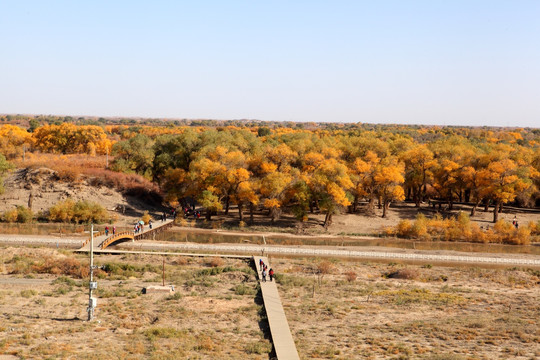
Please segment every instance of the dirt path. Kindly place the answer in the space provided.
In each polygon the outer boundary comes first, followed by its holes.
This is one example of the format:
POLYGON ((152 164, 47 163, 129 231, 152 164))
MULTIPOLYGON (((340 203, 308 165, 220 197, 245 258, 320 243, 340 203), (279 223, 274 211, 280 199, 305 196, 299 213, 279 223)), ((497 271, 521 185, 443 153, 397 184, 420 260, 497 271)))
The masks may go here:
POLYGON ((484 264, 491 265, 515 265, 540 267, 540 257, 532 255, 512 254, 483 254, 459 252, 439 251, 402 250, 374 248, 368 249, 355 247, 355 248, 318 247, 308 246, 275 246, 220 244, 169 243, 157 242, 142 242, 121 245, 117 246, 122 249, 164 250, 174 250, 193 251, 200 250, 218 253, 228 253, 273 254, 296 256, 313 256, 317 257, 324 256, 366 259, 395 260, 421 262, 454 263, 462 263, 480 265, 484 264))

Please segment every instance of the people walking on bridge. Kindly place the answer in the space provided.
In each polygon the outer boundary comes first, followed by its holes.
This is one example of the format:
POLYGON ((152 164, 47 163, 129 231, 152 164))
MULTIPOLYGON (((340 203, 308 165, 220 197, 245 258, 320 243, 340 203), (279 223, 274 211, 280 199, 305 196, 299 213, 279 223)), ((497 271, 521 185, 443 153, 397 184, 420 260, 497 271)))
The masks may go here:
POLYGON ((262 271, 264 266, 264 261, 263 263, 262 257, 259 262, 260 267, 260 271, 262 271))
POLYGON ((116 232, 116 226, 113 226, 112 233, 114 236, 116 232))
POLYGON ((152 228, 152 220, 149 220, 148 224, 149 226, 150 231, 152 228))
POLYGON ((265 282, 266 282, 266 276, 267 274, 265 269, 263 269, 262 274, 262 281, 265 282))
POLYGON ((274 272, 272 268, 270 268, 268 272, 270 282, 272 282, 274 274, 274 272))
POLYGON ((105 228, 105 234, 107 237, 109 232, 109 228, 107 225, 105 228))

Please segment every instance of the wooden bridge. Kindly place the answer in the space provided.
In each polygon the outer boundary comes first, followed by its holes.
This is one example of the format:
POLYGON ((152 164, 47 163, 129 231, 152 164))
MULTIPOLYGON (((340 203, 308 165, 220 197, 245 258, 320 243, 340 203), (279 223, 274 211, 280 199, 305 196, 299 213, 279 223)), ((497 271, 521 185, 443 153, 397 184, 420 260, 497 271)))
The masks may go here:
MULTIPOLYGON (((94 250, 102 250, 115 243, 127 241, 131 240, 131 241, 154 238, 156 234, 164 231, 172 226, 174 222, 174 219, 169 219, 163 222, 159 221, 153 223, 152 229, 148 228, 148 225, 145 230, 138 233, 132 231, 124 231, 113 234, 109 233, 108 237, 102 230, 94 235, 94 250)), ((80 251, 90 251, 90 238, 86 239, 79 250, 80 251)))

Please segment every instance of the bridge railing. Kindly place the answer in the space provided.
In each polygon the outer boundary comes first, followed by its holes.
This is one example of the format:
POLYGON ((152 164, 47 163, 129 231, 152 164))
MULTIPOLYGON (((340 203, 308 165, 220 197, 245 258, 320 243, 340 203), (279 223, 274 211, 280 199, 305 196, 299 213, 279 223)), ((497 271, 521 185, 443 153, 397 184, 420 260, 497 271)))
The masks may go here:
POLYGON ((103 241, 99 246, 102 249, 106 248, 107 246, 116 241, 120 239, 125 238, 133 239, 134 235, 133 236, 133 231, 123 231, 111 236, 110 236, 103 241))
MULTIPOLYGON (((104 231, 94 232, 94 237, 98 237, 104 235, 105 233, 104 231)), ((91 234, 83 243, 81 247, 83 247, 87 245, 91 240, 91 234)))

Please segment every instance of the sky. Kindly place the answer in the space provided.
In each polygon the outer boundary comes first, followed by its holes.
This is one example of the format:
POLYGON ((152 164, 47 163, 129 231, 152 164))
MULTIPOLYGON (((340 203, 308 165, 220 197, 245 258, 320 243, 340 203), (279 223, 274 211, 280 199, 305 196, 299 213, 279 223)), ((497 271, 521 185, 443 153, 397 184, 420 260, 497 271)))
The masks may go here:
POLYGON ((540 1, 534 0, 435 0, 319 1, 315 0, 219 1, 120 1, 0 0, 0 113, 42 114, 205 119, 254 119, 271 121, 334 122, 540 127, 540 1))

